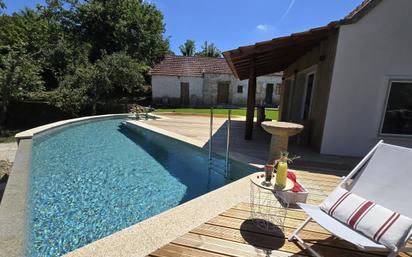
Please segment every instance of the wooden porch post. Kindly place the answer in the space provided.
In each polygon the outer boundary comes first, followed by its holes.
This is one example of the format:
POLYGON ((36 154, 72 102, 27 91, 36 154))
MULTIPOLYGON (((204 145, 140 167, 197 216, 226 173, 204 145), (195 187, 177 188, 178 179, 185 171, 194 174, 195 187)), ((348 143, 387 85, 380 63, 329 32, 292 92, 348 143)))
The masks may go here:
POLYGON ((251 140, 252 138, 253 129, 254 111, 255 107, 256 89, 256 78, 255 63, 253 60, 250 65, 250 70, 248 83, 248 87, 247 108, 246 119, 245 136, 245 140, 251 140))
POLYGON ((283 113, 285 106, 285 89, 286 91, 285 84, 285 80, 286 79, 282 78, 282 82, 280 86, 280 100, 278 108, 278 121, 283 121, 283 117, 284 118, 282 113, 283 113))

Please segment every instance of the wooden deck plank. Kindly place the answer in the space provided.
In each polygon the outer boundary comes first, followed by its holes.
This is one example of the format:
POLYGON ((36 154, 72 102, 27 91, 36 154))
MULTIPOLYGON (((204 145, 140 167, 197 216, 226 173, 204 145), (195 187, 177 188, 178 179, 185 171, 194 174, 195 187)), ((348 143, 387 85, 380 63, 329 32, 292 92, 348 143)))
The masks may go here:
MULTIPOLYGON (((218 238, 229 241, 253 245, 254 247, 262 249, 267 249, 284 251, 296 254, 297 252, 301 255, 307 255, 308 253, 304 251, 294 242, 290 242, 285 238, 285 234, 287 235, 293 231, 292 229, 286 229, 284 234, 280 231, 265 234, 259 233, 260 230, 256 228, 257 232, 253 232, 242 229, 235 229, 216 226, 208 224, 204 224, 193 230, 190 232, 201 235, 218 238)), ((324 240, 319 240, 319 234, 307 232, 303 231, 301 235, 308 245, 315 246, 322 252, 331 254, 337 252, 342 253, 343 256, 351 256, 360 253, 360 256, 375 256, 379 255, 381 256, 384 254, 367 253, 363 253, 349 243, 332 238, 331 235, 322 235, 324 240)))
MULTIPOLYGON (((236 257, 251 256, 297 256, 301 257, 307 255, 307 252, 298 247, 295 243, 288 243, 287 245, 295 244, 296 247, 291 252, 283 250, 267 249, 259 248, 254 246, 221 239, 192 233, 188 233, 171 242, 172 243, 196 248, 213 252, 221 253, 236 257)), ((350 249, 340 249, 333 247, 327 247, 322 245, 312 244, 308 244, 322 255, 327 256, 356 257, 372 257, 377 255, 370 253, 348 250, 350 249)), ((291 247, 286 249, 291 250, 291 247)))
MULTIPOLYGON (((291 233, 305 219, 306 215, 303 211, 297 209, 288 211, 288 216, 285 222, 285 228, 284 232, 280 231, 272 232, 265 232, 256 227, 249 219, 249 204, 245 203, 240 203, 216 217, 194 229, 190 232, 176 239, 170 243, 154 252, 149 256, 158 257, 162 257, 169 256, 174 257, 181 256, 185 257, 198 256, 212 257, 235 256, 307 256, 310 254, 296 243, 287 241, 285 237, 291 233)), ((349 243, 332 237, 328 232, 315 223, 310 223, 300 234, 302 239, 315 250, 324 256, 363 257, 384 256, 385 253, 362 252, 349 243)), ((402 253, 398 256, 407 257, 411 257, 411 253, 402 253)))
MULTIPOLYGON (((211 257, 217 257, 272 256, 278 256, 282 257, 293 256, 299 257, 310 256, 309 252, 305 250, 297 242, 289 242, 286 237, 290 235, 308 216, 303 210, 288 208, 284 230, 268 232, 260 229, 252 222, 250 212, 251 208, 250 203, 239 203, 234 206, 154 252, 149 256, 156 257, 175 257, 179 256, 186 257, 200 256, 211 257)), ((332 236, 329 232, 312 220, 299 234, 304 241, 323 256, 361 257, 386 256, 386 253, 362 252, 350 243, 332 236)), ((342 179, 338 176, 296 171, 297 178, 310 192, 307 203, 320 204, 342 179)), ((412 257, 412 253, 399 253, 400 257, 412 257)))
POLYGON ((304 177, 321 180, 327 181, 330 180, 340 180, 341 178, 341 176, 329 174, 316 173, 312 172, 305 171, 299 170, 293 170, 293 172, 297 175, 298 179, 300 177, 304 177))
MULTIPOLYGON (((250 212, 251 208, 250 203, 246 203, 242 202, 234 206, 230 209, 219 215, 223 216, 232 217, 240 219, 248 219, 250 216, 250 212)), ((308 216, 303 210, 299 209, 288 209, 287 213, 287 217, 290 218, 301 220, 305 220, 308 216)), ((412 239, 410 239, 407 244, 408 247, 412 247, 412 239)), ((405 256, 412 256, 412 252, 411 254, 405 256)))
MULTIPOLYGON (((221 226, 236 228, 240 226, 239 224, 245 223, 243 222, 246 220, 233 218, 231 217, 219 216, 214 218, 207 222, 205 223, 221 226)), ((319 233, 329 234, 328 232, 317 224, 313 222, 308 224, 305 228, 305 230, 314 232, 319 233)), ((302 224, 302 221, 293 219, 286 218, 284 226, 292 229, 297 227, 302 224)))
POLYGON ((227 257, 227 255, 224 255, 216 253, 212 253, 207 251, 201 250, 194 248, 187 247, 179 245, 172 244, 168 244, 163 247, 150 254, 149 256, 154 257, 192 257, 196 256, 209 257, 227 257))
POLYGON ((264 249, 260 249, 248 244, 244 244, 212 237, 192 233, 188 233, 180 237, 172 242, 172 243, 191 247, 195 247, 199 249, 226 254, 226 255, 239 257, 256 256, 260 256, 264 257, 269 256, 277 256, 281 257, 285 256, 289 256, 304 257, 302 255, 274 250, 273 251, 264 249))

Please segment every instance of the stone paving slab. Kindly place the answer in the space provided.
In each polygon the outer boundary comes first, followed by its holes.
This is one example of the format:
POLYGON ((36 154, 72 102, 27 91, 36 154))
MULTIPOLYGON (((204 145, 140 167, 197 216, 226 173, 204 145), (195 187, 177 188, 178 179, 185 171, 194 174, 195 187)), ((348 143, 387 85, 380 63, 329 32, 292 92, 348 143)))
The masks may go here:
POLYGON ((17 150, 18 147, 17 142, 12 142, 14 143, 1 143, 0 146, 0 160, 9 160, 10 162, 14 162, 15 157, 17 150))

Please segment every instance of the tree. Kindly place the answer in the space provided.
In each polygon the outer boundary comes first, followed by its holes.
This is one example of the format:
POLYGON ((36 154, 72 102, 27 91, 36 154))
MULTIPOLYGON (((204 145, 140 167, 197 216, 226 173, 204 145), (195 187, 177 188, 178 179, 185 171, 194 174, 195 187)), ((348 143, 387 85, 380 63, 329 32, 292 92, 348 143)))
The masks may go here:
POLYGON ((7 51, 9 52, 1 57, 0 62, 0 93, 2 101, 2 109, 0 123, 3 124, 6 120, 8 109, 9 101, 22 99, 30 92, 39 91, 43 89, 43 83, 39 74, 40 70, 39 65, 27 54, 21 52, 11 51, 7 51))
POLYGON ((195 54, 195 42, 193 40, 188 39, 186 42, 179 47, 180 51, 183 56, 194 56, 195 54))
POLYGON ((52 102, 57 107, 63 110, 69 111, 76 116, 86 104, 90 104, 92 108, 92 114, 96 114, 97 104, 101 101, 110 98, 115 91, 120 91, 124 93, 137 93, 143 89, 144 81, 144 72, 147 71, 148 67, 139 63, 122 51, 109 55, 105 54, 94 64, 89 64, 78 67, 72 75, 66 76, 57 90, 52 102))
POLYGON ((34 42, 38 36, 42 26, 38 21, 38 15, 34 12, 29 10, 25 10, 19 13, 16 13, 10 16, 6 15, 0 16, 0 48, 0 83, 1 109, 0 124, 4 125, 7 116, 9 103, 14 100, 21 100, 27 97, 30 92, 36 92, 43 89, 43 82, 40 75, 41 69, 39 58, 39 51, 40 47, 37 47, 34 42))
MULTIPOLYGON (((169 51, 169 39, 164 37, 165 27, 162 14, 154 5, 142 0, 45 0, 45 4, 37 6, 35 10, 27 9, 8 15, 0 15, 0 89, 6 89, 1 95, 6 105, 12 99, 35 98, 49 100, 52 104, 75 115, 81 113, 89 104, 95 113, 97 103, 115 100, 125 96, 133 97, 142 94, 147 68, 163 58, 169 51), (38 89, 45 91, 36 93, 38 89), (32 80, 27 79, 30 75, 32 80)), ((0 0, 0 12, 4 5, 4 1, 0 0)))
POLYGON ((47 0, 45 6, 38 6, 38 14, 41 20, 46 23, 45 30, 45 35, 42 39, 38 40, 36 44, 42 46, 42 75, 47 90, 52 90, 57 88, 62 80, 66 75, 73 74, 74 70, 78 67, 86 65, 89 61, 88 59, 91 46, 86 42, 81 41, 74 29, 75 24, 73 24, 77 13, 75 5, 76 1, 51 0, 47 0))
POLYGON ((73 23, 82 41, 87 42, 91 45, 90 60, 94 62, 101 58, 103 52, 110 54, 121 51, 125 52, 137 60, 147 65, 151 65, 163 58, 169 47, 169 41, 162 36, 165 31, 165 26, 163 22, 163 15, 154 5, 142 0, 90 0, 77 4, 77 14, 73 23))
POLYGON ((2 14, 4 8, 5 10, 6 8, 6 6, 3 0, 0 0, 0 14, 2 14))
POLYGON ((211 57, 221 57, 221 51, 213 44, 215 43, 208 44, 206 40, 201 48, 203 49, 201 51, 196 53, 196 56, 211 57))
POLYGON ((80 66, 75 69, 73 74, 66 75, 62 78, 58 88, 54 91, 50 99, 50 103, 60 109, 69 113, 74 116, 78 116, 82 109, 86 106, 88 102, 87 89, 92 82, 90 73, 91 71, 89 67, 85 66, 80 66))
POLYGON ((109 55, 105 55, 98 61, 94 64, 92 78, 92 83, 90 83, 89 91, 89 95, 92 105, 92 114, 96 113, 96 105, 102 97, 106 97, 117 89, 123 92, 130 93, 137 92, 143 89, 144 79, 143 73, 147 71, 148 67, 139 63, 125 53, 124 52, 120 52, 109 55))

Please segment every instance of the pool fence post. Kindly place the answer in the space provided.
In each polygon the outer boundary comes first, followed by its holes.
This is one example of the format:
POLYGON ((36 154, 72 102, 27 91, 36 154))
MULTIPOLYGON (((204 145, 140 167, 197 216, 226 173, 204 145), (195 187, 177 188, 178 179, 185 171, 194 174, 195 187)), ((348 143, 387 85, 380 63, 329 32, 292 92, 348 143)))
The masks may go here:
POLYGON ((213 107, 211 107, 210 110, 210 124, 209 141, 209 159, 208 176, 208 180, 207 187, 210 188, 211 173, 212 167, 212 144, 213 126, 213 107))
POLYGON ((229 109, 228 112, 227 129, 226 146, 225 166, 225 177, 227 178, 229 174, 229 153, 230 141, 230 137, 231 119, 231 109, 229 109))
POLYGON ((210 110, 210 124, 209 141, 209 161, 211 164, 212 160, 212 144, 213 128, 213 107, 211 107, 210 110))

